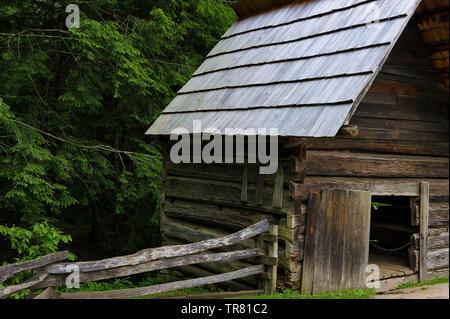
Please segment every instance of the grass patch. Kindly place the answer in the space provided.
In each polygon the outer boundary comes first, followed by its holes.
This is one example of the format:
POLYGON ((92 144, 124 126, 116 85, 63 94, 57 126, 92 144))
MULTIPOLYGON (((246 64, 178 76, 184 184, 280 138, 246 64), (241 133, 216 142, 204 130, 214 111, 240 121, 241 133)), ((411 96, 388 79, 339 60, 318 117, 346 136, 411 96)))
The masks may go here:
POLYGON ((441 277, 432 279, 421 283, 407 283, 399 285, 396 289, 398 290, 401 289, 411 288, 415 287, 419 287, 427 285, 432 285, 444 283, 449 283, 449 276, 444 276, 446 277, 441 277))
POLYGON ((337 292, 333 292, 311 295, 301 295, 298 291, 294 290, 286 289, 281 293, 277 293, 273 295, 269 295, 263 294, 258 296, 244 297, 245 298, 240 297, 239 299, 370 299, 370 297, 376 294, 374 290, 353 290, 337 292))

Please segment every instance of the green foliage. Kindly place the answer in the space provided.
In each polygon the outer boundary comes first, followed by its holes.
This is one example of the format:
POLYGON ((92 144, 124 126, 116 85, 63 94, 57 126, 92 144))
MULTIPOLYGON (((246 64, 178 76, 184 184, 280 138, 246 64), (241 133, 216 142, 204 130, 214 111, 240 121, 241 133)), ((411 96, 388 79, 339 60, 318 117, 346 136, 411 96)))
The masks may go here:
POLYGON ((402 289, 417 287, 421 287, 422 286, 438 284, 445 283, 449 283, 449 276, 445 276, 443 277, 435 278, 433 279, 418 283, 405 283, 400 285, 396 288, 397 290, 402 289))
POLYGON ((236 18, 232 10, 218 0, 158 0, 152 1, 134 0, 78 1, 68 0, 17 1, 0 1, 0 224, 2 228, 0 242, 8 240, 15 253, 2 254, 3 261, 11 261, 13 256, 38 256, 68 241, 57 229, 72 235, 75 243, 83 242, 110 255, 129 253, 146 247, 159 245, 159 203, 161 183, 161 155, 158 139, 143 136, 145 131, 196 69, 217 40, 236 18), (68 30, 65 25, 67 14, 64 7, 71 3, 78 4, 81 11, 80 28, 68 30), (29 243, 25 234, 32 236, 29 243))
POLYGON ((16 261, 31 260, 41 256, 53 253, 58 251, 58 247, 60 243, 66 244, 73 239, 68 235, 64 235, 57 229, 51 226, 46 222, 41 222, 33 225, 30 230, 17 227, 8 227, 0 225, 0 234, 8 238, 11 246, 18 254, 16 261))
POLYGON ((367 290, 353 290, 338 292, 332 292, 313 295, 301 295, 298 291, 294 290, 286 289, 282 293, 278 293, 273 295, 268 295, 264 294, 262 295, 244 298, 245 299, 370 299, 370 297, 376 294, 373 289, 367 290))
POLYGON ((384 203, 372 202, 372 205, 375 210, 377 210, 381 207, 393 207, 393 205, 384 203))
MULTIPOLYGON (((14 260, 17 262, 21 262, 34 259, 45 255, 57 252, 60 244, 66 244, 72 240, 71 236, 62 234, 59 230, 45 222, 33 224, 30 229, 26 229, 18 227, 7 227, 0 224, 0 235, 4 236, 9 242, 11 248, 17 252, 17 256, 14 260)), ((25 271, 15 275, 6 282, 12 284, 17 284, 29 278, 33 275, 32 271, 25 271)), ((17 299, 22 299, 27 295, 31 293, 31 290, 28 289, 12 294, 10 298, 17 299)), ((74 254, 70 253, 68 259, 74 261, 76 258, 74 254)))

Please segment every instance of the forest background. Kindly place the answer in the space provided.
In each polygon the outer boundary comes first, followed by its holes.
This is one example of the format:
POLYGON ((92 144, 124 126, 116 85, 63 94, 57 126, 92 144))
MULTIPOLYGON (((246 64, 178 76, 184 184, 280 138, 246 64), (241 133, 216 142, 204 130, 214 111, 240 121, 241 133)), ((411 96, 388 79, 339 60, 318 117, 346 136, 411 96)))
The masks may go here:
POLYGON ((237 18, 228 4, 217 0, 109 0, 97 1, 9 0, 0 2, 0 264, 27 260, 64 249, 70 250, 72 259, 89 260, 131 253, 161 244, 159 228, 161 177, 161 158, 159 140, 143 134, 193 73, 221 36, 237 18), (80 27, 67 29, 65 7, 74 3, 80 7, 80 27))

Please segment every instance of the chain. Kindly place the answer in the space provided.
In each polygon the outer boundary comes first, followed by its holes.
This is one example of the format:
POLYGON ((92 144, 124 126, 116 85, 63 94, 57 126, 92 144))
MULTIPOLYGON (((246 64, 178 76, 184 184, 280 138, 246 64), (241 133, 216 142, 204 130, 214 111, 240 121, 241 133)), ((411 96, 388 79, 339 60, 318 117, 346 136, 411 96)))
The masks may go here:
POLYGON ((390 249, 385 248, 378 246, 372 242, 370 244, 376 248, 381 250, 384 251, 389 252, 393 252, 401 250, 409 246, 410 244, 409 242, 402 246, 398 248, 390 249))

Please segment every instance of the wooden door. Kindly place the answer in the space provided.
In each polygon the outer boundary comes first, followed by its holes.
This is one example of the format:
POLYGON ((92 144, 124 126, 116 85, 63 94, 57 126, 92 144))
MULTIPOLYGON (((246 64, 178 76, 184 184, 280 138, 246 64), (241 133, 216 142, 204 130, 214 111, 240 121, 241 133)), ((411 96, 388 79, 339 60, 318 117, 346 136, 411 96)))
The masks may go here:
POLYGON ((370 192, 364 191, 336 190, 324 190, 320 193, 311 193, 309 197, 303 273, 302 278, 302 294, 309 294, 366 288, 366 269, 368 262, 369 249, 371 198, 370 192))

